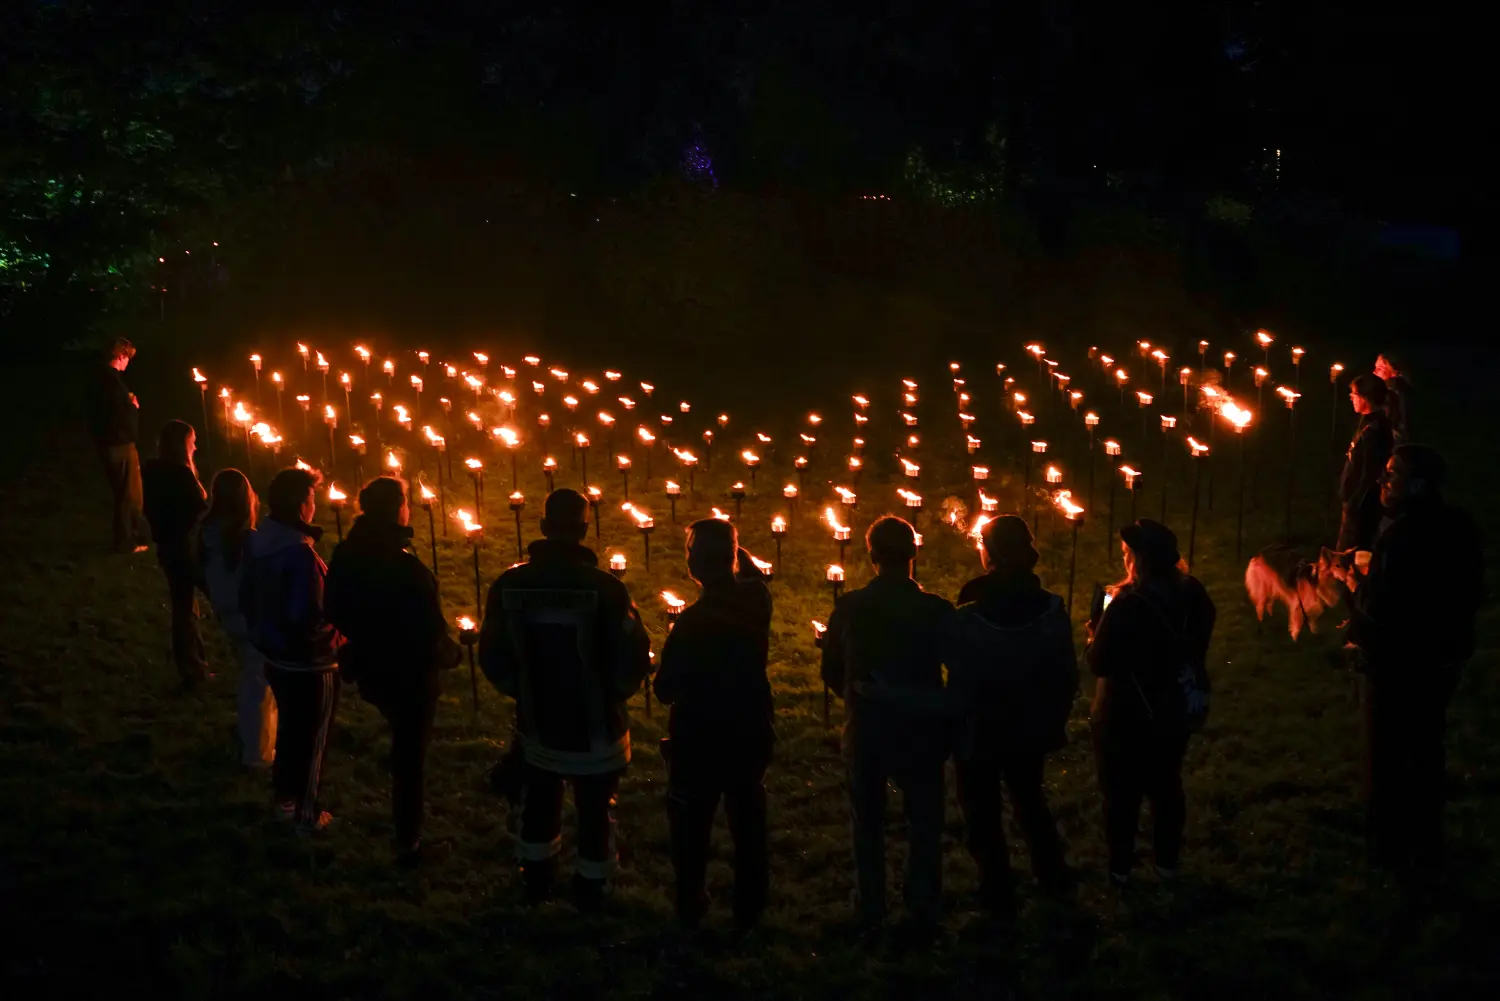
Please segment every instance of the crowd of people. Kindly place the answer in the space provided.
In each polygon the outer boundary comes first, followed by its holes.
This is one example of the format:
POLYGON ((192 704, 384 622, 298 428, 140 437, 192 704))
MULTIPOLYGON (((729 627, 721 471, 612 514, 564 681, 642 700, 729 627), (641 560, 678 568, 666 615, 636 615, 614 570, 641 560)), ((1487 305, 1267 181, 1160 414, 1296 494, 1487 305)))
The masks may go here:
MULTIPOLYGON (((773 760, 775 707, 768 672, 772 592, 727 520, 698 520, 686 530, 686 564, 701 593, 679 616, 653 665, 649 638, 627 588, 587 547, 589 499, 564 488, 546 497, 539 541, 491 586, 477 642, 484 677, 515 704, 515 733, 492 781, 506 797, 523 893, 530 902, 550 898, 558 878, 565 794, 570 789, 577 821, 571 895, 582 909, 600 907, 616 867, 614 803, 632 752, 628 701, 647 684, 671 711, 663 750, 677 917, 692 928, 707 915, 705 877, 712 827, 722 801, 734 847, 733 917, 742 928, 755 925, 771 894, 765 775, 773 760)), ((225 468, 204 491, 194 465, 194 429, 176 420, 161 429, 157 457, 140 467, 134 444, 136 402, 119 377, 135 350, 122 341, 113 347, 94 402, 94 430, 115 497, 116 546, 139 552, 138 518, 143 511, 168 586, 174 661, 186 687, 207 677, 195 595, 206 594, 239 659, 237 730, 244 765, 270 771, 275 813, 308 837, 327 830, 332 818, 322 807, 322 773, 341 690, 350 685, 389 722, 392 815, 398 864, 415 865, 435 849, 423 839, 424 771, 443 674, 461 662, 433 575, 411 551, 410 502, 403 480, 381 475, 362 487, 355 524, 326 565, 315 548, 317 472, 291 467, 275 473, 263 506, 243 473, 225 468)), ((1025 519, 1001 515, 982 528, 982 573, 962 587, 956 604, 923 589, 912 576, 917 540, 911 523, 885 515, 865 535, 874 578, 838 601, 821 642, 821 679, 847 706, 843 735, 859 921, 876 928, 887 916, 885 821, 888 788, 900 789, 908 843, 902 903, 913 922, 929 926, 940 912, 946 767, 950 759, 983 905, 1001 911, 1013 906, 1018 880, 1010 863, 1004 820, 1006 799, 1027 845, 1032 873, 1043 892, 1066 895, 1075 878, 1045 791, 1046 756, 1064 746, 1080 680, 1073 626, 1063 600, 1040 584, 1035 543, 1025 519)), ((1445 714, 1463 663, 1471 654, 1483 575, 1473 522, 1442 499, 1447 466, 1434 448, 1410 442, 1410 387, 1383 355, 1387 376, 1359 375, 1350 388, 1358 423, 1341 481, 1340 547, 1372 551, 1340 572, 1349 591, 1348 641, 1363 678, 1370 852, 1374 861, 1407 876, 1430 871, 1441 850, 1445 714)), ((1119 531, 1125 577, 1102 592, 1089 614, 1084 656, 1094 683, 1089 715, 1111 884, 1131 881, 1142 802, 1151 804, 1151 860, 1157 877, 1170 880, 1180 868, 1187 809, 1181 772, 1188 743, 1207 715, 1214 602, 1184 564, 1171 529, 1145 518, 1119 531)))

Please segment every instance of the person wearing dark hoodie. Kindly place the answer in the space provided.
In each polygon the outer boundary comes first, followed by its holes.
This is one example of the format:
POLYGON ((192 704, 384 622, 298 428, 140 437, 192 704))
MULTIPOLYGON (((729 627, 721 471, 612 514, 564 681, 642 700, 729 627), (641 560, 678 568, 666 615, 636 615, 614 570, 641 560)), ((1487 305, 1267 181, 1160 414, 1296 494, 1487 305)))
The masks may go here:
POLYGON ((1188 701, 1179 681, 1185 667, 1191 667, 1206 684, 1206 659, 1217 610, 1202 584, 1183 570, 1175 535, 1161 523, 1144 518, 1120 530, 1126 579, 1110 589, 1110 600, 1096 621, 1091 622, 1087 660, 1097 684, 1090 716, 1103 801, 1110 882, 1123 887, 1133 867, 1142 799, 1152 802, 1154 864, 1160 878, 1172 878, 1178 870, 1187 812, 1181 770, 1192 723, 1188 701))
POLYGON ((268 492, 270 515, 247 540, 240 600, 250 644, 266 658, 266 673, 279 710, 273 777, 277 814, 296 823, 299 835, 325 830, 333 818, 319 807, 320 784, 339 692, 337 653, 342 639, 323 610, 326 567, 314 548, 322 530, 311 523, 316 511, 315 491, 322 478, 313 470, 286 467, 273 477, 268 492))
POLYGON ((613 810, 618 783, 630 760, 630 731, 626 703, 650 673, 649 640, 628 590, 620 580, 598 567, 596 554, 582 544, 588 530, 589 501, 579 492, 560 488, 546 497, 541 527, 545 538, 528 546, 529 561, 502 573, 489 591, 479 642, 479 657, 486 677, 503 694, 516 700, 516 727, 525 763, 522 805, 516 849, 527 901, 537 903, 549 898, 557 874, 565 785, 572 788, 578 831, 577 860, 572 889, 578 907, 591 911, 601 906, 617 863, 613 810))
POLYGON ((1365 748, 1366 833, 1371 863, 1395 872, 1407 892, 1426 892, 1440 869, 1443 838, 1446 715, 1464 664, 1476 650, 1476 613, 1485 596, 1483 545, 1478 526, 1468 513, 1445 502, 1442 491, 1448 468, 1442 456, 1428 445, 1398 445, 1381 480, 1381 500, 1392 521, 1375 543, 1366 579, 1355 588, 1346 640, 1359 651, 1365 748))
POLYGON ((406 484, 400 479, 383 476, 370 481, 359 493, 359 515, 331 558, 325 591, 328 618, 346 641, 339 653, 342 680, 356 684, 361 697, 379 710, 391 728, 392 811, 399 865, 413 865, 421 858, 424 808, 424 766, 444 671, 458 666, 462 648, 451 638, 441 607, 436 578, 408 548, 413 536, 406 484))
POLYGON ((199 522, 195 551, 200 584, 208 595, 216 617, 235 650, 241 668, 236 687, 236 735, 241 748, 241 762, 248 768, 264 768, 272 765, 277 727, 277 707, 265 675, 265 659, 248 641, 245 617, 239 602, 246 545, 257 525, 258 499, 246 475, 232 467, 216 474, 211 485, 209 510, 199 522))
POLYGON ((1392 425, 1385 409, 1388 395, 1384 380, 1366 372, 1351 382, 1350 399, 1359 421, 1349 447, 1339 486, 1341 520, 1336 548, 1341 551, 1357 548, 1367 550, 1372 547, 1382 518, 1380 499, 1380 479, 1393 447, 1392 425))
POLYGON ((978 869, 981 903, 1002 912, 1013 908, 1015 879, 1010 867, 1002 798, 1003 785, 1028 846, 1034 877, 1049 892, 1063 892, 1069 884, 1064 846, 1044 791, 1045 757, 1067 744, 1066 725, 1078 691, 1079 676, 1071 623, 1062 598, 1043 589, 1034 569, 1039 557, 1025 519, 1007 514, 989 521, 981 531, 981 555, 986 573, 967 582, 960 591, 953 659, 949 662, 947 686, 937 698, 925 690, 863 687, 863 695, 881 694, 910 707, 923 705, 956 718, 953 742, 958 799, 965 818, 967 847, 978 869))
POLYGON ((146 462, 141 472, 145 517, 151 531, 158 559, 168 584, 173 657, 183 688, 193 688, 210 677, 200 630, 196 590, 198 575, 191 551, 191 539, 198 520, 208 505, 192 459, 196 450, 195 429, 181 420, 172 420, 162 427, 158 439, 158 456, 146 462))
POLYGON ((774 741, 772 697, 767 668, 772 602, 764 577, 748 552, 740 549, 734 525, 718 519, 703 519, 688 527, 686 549, 688 572, 702 587, 699 599, 681 611, 661 651, 653 688, 660 703, 671 707, 665 750, 668 762, 668 810, 679 922, 687 929, 698 927, 710 903, 705 886, 712 828, 721 798, 724 802, 734 851, 734 916, 741 930, 755 926, 765 906, 769 887, 765 775, 774 741))
POLYGON ((886 807, 888 786, 893 783, 900 789, 908 833, 908 864, 903 893, 906 912, 918 931, 932 927, 937 920, 942 888, 942 836, 945 801, 945 763, 950 749, 947 723, 920 708, 861 695, 860 685, 869 683, 941 693, 943 664, 952 662, 955 608, 944 598, 924 591, 912 576, 917 541, 911 524, 891 515, 877 519, 867 531, 866 544, 877 575, 870 583, 843 596, 831 614, 822 646, 821 678, 826 686, 845 700, 847 714, 842 748, 847 766, 859 921, 870 932, 882 925, 886 916, 886 807))
POLYGON ((111 490, 113 514, 113 544, 116 552, 137 553, 147 550, 147 527, 142 517, 143 491, 140 462, 137 447, 139 402, 123 381, 122 374, 136 354, 136 348, 128 339, 117 337, 112 340, 104 355, 104 363, 93 372, 87 391, 86 408, 91 433, 111 490))

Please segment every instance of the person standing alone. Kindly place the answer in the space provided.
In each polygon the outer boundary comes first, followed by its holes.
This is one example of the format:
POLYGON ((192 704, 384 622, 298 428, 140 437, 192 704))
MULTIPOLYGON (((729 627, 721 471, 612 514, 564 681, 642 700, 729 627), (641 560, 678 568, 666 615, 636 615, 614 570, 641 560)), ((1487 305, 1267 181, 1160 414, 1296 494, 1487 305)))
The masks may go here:
POLYGON ((90 429, 112 493, 113 517, 113 545, 116 552, 139 553, 147 549, 147 529, 143 516, 143 494, 140 463, 137 448, 139 402, 123 381, 122 375, 136 354, 136 347, 126 338, 115 338, 105 352, 104 362, 92 375, 87 398, 87 409, 90 429))
POLYGON ((203 644, 199 630, 199 616, 196 592, 198 576, 191 553, 191 539, 198 520, 208 505, 193 461, 196 445, 194 428, 181 420, 168 421, 159 434, 157 456, 146 462, 142 471, 144 511, 168 586, 173 657, 184 688, 193 688, 209 677, 203 644))

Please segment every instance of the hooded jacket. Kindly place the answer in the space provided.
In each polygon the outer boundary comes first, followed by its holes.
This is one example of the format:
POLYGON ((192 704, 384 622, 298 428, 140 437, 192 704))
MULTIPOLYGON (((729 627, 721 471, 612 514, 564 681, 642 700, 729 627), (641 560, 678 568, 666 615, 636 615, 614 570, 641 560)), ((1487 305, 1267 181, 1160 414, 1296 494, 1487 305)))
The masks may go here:
POLYGON ((91 375, 87 399, 87 415, 92 435, 97 445, 103 447, 136 443, 138 435, 139 410, 131 400, 131 394, 120 372, 111 365, 98 365, 91 375))
POLYGON ((960 592, 955 653, 949 664, 948 686, 955 701, 966 709, 955 736, 955 755, 965 759, 993 757, 1010 749, 1055 750, 1067 744, 1066 726, 1078 688, 1079 675, 1071 623, 1062 598, 1043 589, 1035 573, 1007 574, 992 572, 969 581, 960 592))
POLYGON ((1458 665, 1473 655, 1476 646, 1475 623, 1478 607, 1485 596, 1483 546, 1478 527, 1468 514, 1434 498, 1413 504, 1395 518, 1375 542, 1367 578, 1353 594, 1347 639, 1365 652, 1365 671, 1376 681, 1420 680, 1432 668, 1458 665))
POLYGON ((774 739, 772 698, 767 669, 772 600, 762 576, 750 561, 749 554, 741 551, 739 576, 705 586, 698 600, 682 611, 663 646, 653 688, 659 701, 672 707, 668 730, 678 752, 701 747, 769 748, 774 739))
POLYGON ((327 617, 346 640, 338 655, 342 677, 359 685, 362 698, 378 704, 387 699, 439 691, 439 672, 456 666, 461 650, 451 638, 441 608, 436 581, 431 572, 406 548, 413 536, 412 528, 393 523, 374 522, 362 514, 334 551, 327 574, 325 597, 327 617))
POLYGON ((485 675, 498 690, 517 701, 517 726, 527 762, 540 769, 562 775, 602 775, 623 769, 630 760, 629 719, 624 705, 650 673, 649 639, 624 583, 598 567, 596 554, 579 543, 541 539, 529 545, 529 561, 504 572, 490 589, 480 639, 480 660, 485 675))
POLYGON ((208 506, 205 493, 194 471, 186 465, 154 457, 142 464, 143 510, 161 561, 165 563, 177 561, 185 565, 189 563, 189 544, 193 528, 208 506))
POLYGON ((287 523, 270 517, 246 541, 239 603, 246 620, 248 642, 273 666, 290 671, 331 671, 337 668, 337 651, 342 639, 324 612, 324 586, 327 568, 313 547, 323 530, 301 522, 287 523))

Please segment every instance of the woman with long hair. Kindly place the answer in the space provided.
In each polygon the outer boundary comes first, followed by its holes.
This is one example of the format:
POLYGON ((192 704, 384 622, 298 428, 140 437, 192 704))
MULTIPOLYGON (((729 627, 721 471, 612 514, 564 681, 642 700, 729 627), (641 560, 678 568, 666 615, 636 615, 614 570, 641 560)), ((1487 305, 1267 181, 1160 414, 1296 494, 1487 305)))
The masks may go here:
POLYGON ((1174 533, 1158 522, 1143 519, 1120 530, 1126 578, 1109 590, 1109 601, 1091 617, 1087 661, 1097 681, 1091 717, 1099 779, 1104 800, 1104 821, 1111 882, 1123 886, 1133 867, 1141 801, 1148 798, 1152 806, 1154 864, 1161 879, 1176 875, 1187 814, 1181 771, 1189 735, 1201 722, 1206 708, 1194 705, 1193 692, 1207 692, 1206 655, 1217 612, 1204 587, 1184 569, 1174 533))
POLYGON ((256 528, 258 499, 247 477, 236 468, 222 470, 213 479, 209 509, 199 526, 197 552, 199 573, 216 615, 234 647, 241 667, 236 689, 237 717, 236 732, 241 745, 241 762, 248 767, 265 767, 273 762, 277 722, 277 706, 266 679, 263 656, 248 642, 245 618, 239 602, 242 559, 246 542, 256 528))
POLYGON ((157 457, 146 462, 142 468, 144 511, 167 583, 171 613, 173 657, 184 688, 194 688, 210 676, 198 627, 198 610, 195 591, 196 575, 190 553, 190 536, 206 505, 206 497, 193 462, 196 445, 194 428, 185 422, 175 419, 166 423, 158 435, 157 457))

